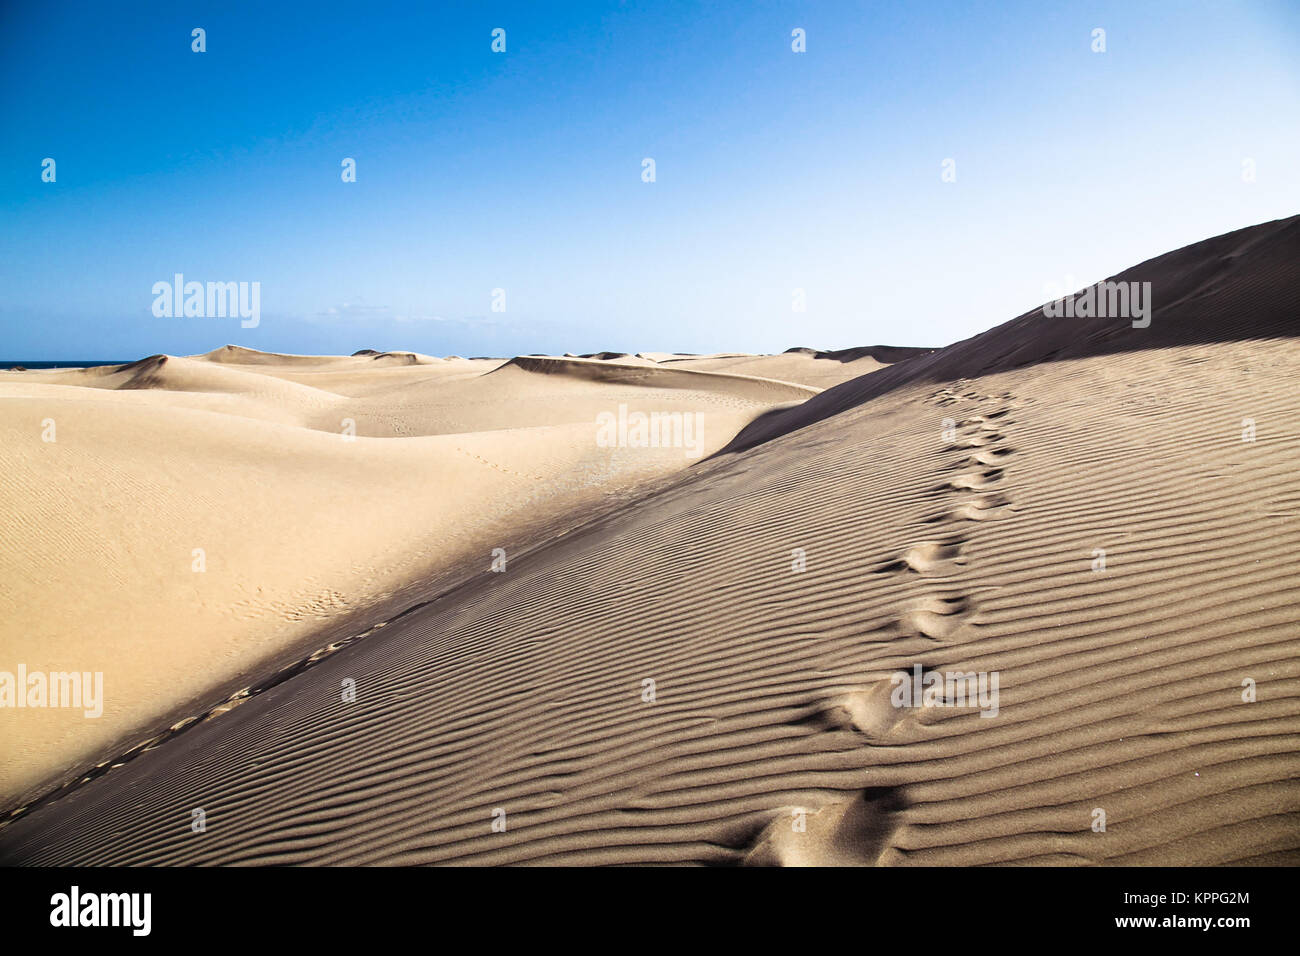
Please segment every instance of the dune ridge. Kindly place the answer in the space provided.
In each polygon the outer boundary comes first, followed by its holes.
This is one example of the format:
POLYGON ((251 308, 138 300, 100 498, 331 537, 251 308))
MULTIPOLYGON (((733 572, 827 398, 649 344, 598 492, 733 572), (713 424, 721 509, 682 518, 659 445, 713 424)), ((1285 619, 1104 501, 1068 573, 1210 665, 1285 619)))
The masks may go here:
MULTIPOLYGON (((802 401, 818 393, 820 389, 807 385, 765 377, 694 368, 674 368, 625 364, 621 362, 601 361, 574 356, 570 357, 521 356, 513 358, 500 368, 517 368, 546 375, 563 374, 586 380, 673 388, 698 389, 707 381, 717 381, 729 386, 728 393, 765 402, 778 401, 802 401)), ((759 362, 773 357, 752 357, 759 362)))
POLYGON ((1159 320, 1140 330, 1121 320, 1099 317, 1066 319, 1047 317, 1042 306, 981 334, 928 354, 896 355, 897 361, 876 377, 854 379, 832 388, 800 408, 766 414, 742 431, 724 452, 741 451, 785 433, 839 413, 904 385, 918 381, 941 382, 978 376, 1042 362, 1180 345, 1250 338, 1288 337, 1294 335, 1300 306, 1300 289, 1294 281, 1295 261, 1300 255, 1300 215, 1246 228, 1186 246, 1134 266, 1101 282, 1151 282, 1159 320), (1242 270, 1240 262, 1248 257, 1251 267, 1242 270))

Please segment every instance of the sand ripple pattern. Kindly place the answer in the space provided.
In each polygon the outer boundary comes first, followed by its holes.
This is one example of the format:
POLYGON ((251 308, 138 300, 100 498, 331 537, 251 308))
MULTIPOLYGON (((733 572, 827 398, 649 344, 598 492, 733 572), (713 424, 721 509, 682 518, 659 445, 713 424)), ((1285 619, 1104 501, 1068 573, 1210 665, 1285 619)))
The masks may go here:
POLYGON ((780 862, 913 864, 1297 862, 1300 832, 1300 588, 1293 561, 1299 543, 1300 391, 1266 388, 1236 368, 1265 359, 1275 377, 1300 369, 1295 341, 1188 347, 1046 365, 935 390, 908 389, 736 456, 705 463, 663 492, 469 583, 80 788, 0 831, 0 858, 9 863, 304 864, 780 862), (895 710, 882 693, 892 672, 916 665, 1001 673, 1001 714, 991 721, 962 709, 895 710), (806 833, 786 832, 797 808, 809 813, 806 833), (190 832, 191 808, 206 810, 207 832, 190 832), (959 421, 955 442, 939 437, 944 416, 959 421), (1256 419, 1257 440, 1242 441, 1241 417, 1256 419), (356 680, 357 702, 341 701, 343 679, 356 680), (1106 810, 1107 832, 1092 831, 1094 809, 1106 810), (792 549, 806 551, 806 570, 792 571, 792 549), (1257 701, 1243 703, 1243 679, 1255 681, 1257 701), (1107 550, 1107 570, 1093 571, 1094 549, 1107 550), (506 810, 506 832, 491 829, 496 808, 506 810), (655 702, 642 700, 644 680, 655 681, 655 702))

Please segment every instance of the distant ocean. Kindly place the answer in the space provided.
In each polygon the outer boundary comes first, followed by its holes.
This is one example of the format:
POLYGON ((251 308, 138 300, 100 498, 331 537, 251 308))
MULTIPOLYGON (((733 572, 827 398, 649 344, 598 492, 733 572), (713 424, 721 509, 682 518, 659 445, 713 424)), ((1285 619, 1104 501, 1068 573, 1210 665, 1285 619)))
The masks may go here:
POLYGON ((27 369, 85 368, 109 365, 127 364, 128 361, 114 360, 70 360, 48 361, 26 360, 0 360, 0 369, 9 369, 15 366, 20 366, 27 369))

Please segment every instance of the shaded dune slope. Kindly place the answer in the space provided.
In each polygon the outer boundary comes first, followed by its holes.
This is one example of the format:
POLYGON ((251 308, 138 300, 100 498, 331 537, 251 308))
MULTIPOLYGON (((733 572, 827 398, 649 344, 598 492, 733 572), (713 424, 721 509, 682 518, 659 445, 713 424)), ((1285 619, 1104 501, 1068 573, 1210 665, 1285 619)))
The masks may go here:
POLYGON ((221 716, 0 830, 0 861, 8 863, 355 863, 1294 864, 1300 861, 1300 511, 1300 345, 1285 317, 1297 288, 1294 222, 1266 225, 1226 286, 1154 321, 1194 315, 1196 329, 1151 347, 1105 348, 980 375, 937 352, 926 372, 877 388, 887 369, 864 378, 841 411, 666 480, 658 491, 514 560, 506 574, 482 573, 221 716), (913 668, 999 674, 997 716, 955 706, 892 707, 890 674, 913 668), (190 832, 191 810, 202 807, 208 830, 190 832), (358 699, 345 703, 338 689, 354 679, 358 699))
POLYGON ((1104 281, 1150 282, 1154 309, 1150 328, 1135 328, 1123 319, 1048 317, 1040 307, 979 335, 925 355, 907 355, 894 348, 887 355, 895 362, 873 376, 854 379, 832 388, 798 409, 770 411, 741 432, 720 454, 745 450, 774 437, 837 414, 901 386, 920 381, 939 382, 994 373, 1035 363, 1183 344, 1218 342, 1242 338, 1290 336, 1300 331, 1300 215, 1238 230, 1153 258, 1104 281))

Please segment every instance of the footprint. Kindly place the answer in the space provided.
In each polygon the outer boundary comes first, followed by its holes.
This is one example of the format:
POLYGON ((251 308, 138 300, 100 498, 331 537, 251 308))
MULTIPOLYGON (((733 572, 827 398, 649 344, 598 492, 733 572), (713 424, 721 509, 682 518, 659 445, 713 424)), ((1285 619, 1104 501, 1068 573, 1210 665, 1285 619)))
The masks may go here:
POLYGON ((973 626, 969 621, 976 613, 973 600, 965 595, 942 597, 933 595, 917 599, 908 604, 900 615, 898 623, 900 633, 907 635, 916 635, 935 641, 948 641, 965 634, 973 626))
POLYGON ((875 573, 879 574, 909 571, 924 575, 950 574, 956 571, 956 566, 966 563, 961 551, 965 538, 959 537, 945 542, 937 541, 922 542, 911 547, 898 559, 887 563, 877 568, 875 573))
POLYGON ((907 805, 900 787, 876 787, 866 789, 850 800, 828 804, 816 810, 802 807, 783 807, 775 811, 773 820, 759 835, 755 845, 743 860, 745 866, 866 866, 878 864, 888 851, 902 824, 901 816, 907 805))
POLYGON ((1012 453, 1014 449, 1007 447, 987 448, 983 451, 977 452, 969 456, 962 462, 953 466, 959 468, 967 465, 986 466, 996 465, 999 461, 1012 453))
POLYGON ((979 426, 983 431, 993 430, 1003 424, 1012 424, 1011 419, 1004 422, 997 422, 1009 413, 1010 409, 1001 409, 983 414, 970 416, 958 422, 959 427, 979 426))
POLYGON ((1004 472, 1002 468, 993 468, 982 471, 968 472, 954 476, 946 483, 946 487, 957 490, 976 490, 989 487, 1000 482, 1004 472))
POLYGON ((892 680, 884 679, 863 688, 819 702, 814 712, 791 722, 797 725, 811 725, 823 731, 849 731, 877 740, 887 737, 901 721, 909 716, 908 709, 893 706, 891 694, 895 686, 892 680))
POLYGON ((1009 498, 1004 494, 994 492, 974 497, 950 508, 923 519, 927 524, 943 524, 958 521, 980 521, 997 519, 1016 513, 1016 509, 1011 506, 1009 498))

